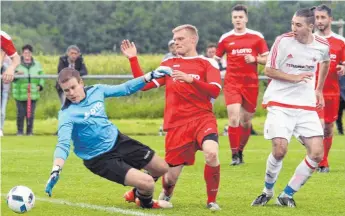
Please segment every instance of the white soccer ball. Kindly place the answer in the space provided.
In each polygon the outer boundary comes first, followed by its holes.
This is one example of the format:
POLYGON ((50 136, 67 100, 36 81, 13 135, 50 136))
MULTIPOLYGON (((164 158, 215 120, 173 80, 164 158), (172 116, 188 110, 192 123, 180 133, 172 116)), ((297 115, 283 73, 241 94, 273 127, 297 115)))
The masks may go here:
POLYGON ((35 196, 31 189, 25 186, 14 186, 9 192, 7 196, 7 201, 8 207, 12 210, 17 213, 24 213, 31 210, 34 206, 35 202, 35 196))

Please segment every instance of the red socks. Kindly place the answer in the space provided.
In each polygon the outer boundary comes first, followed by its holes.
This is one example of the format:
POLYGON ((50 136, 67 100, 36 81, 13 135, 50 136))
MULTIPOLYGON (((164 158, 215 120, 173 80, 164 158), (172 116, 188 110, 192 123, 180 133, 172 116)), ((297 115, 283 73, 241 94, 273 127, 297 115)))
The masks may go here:
POLYGON ((206 183, 207 195, 208 197, 207 204, 211 202, 215 202, 218 191, 220 179, 220 165, 216 166, 217 167, 212 167, 206 164, 205 163, 204 174, 204 178, 206 183))
POLYGON ((251 130, 250 126, 249 128, 245 128, 240 125, 239 127, 240 137, 239 147, 239 151, 243 151, 245 147, 248 142, 251 131, 251 130))
POLYGON ((230 145, 231 150, 233 155, 238 153, 239 146, 240 142, 240 127, 233 127, 229 126, 228 129, 228 134, 230 145))
POLYGON ((325 137, 323 140, 324 149, 324 153, 323 160, 319 163, 319 167, 324 166, 322 167, 327 167, 329 166, 328 161, 328 156, 332 143, 332 141, 333 137, 325 137))

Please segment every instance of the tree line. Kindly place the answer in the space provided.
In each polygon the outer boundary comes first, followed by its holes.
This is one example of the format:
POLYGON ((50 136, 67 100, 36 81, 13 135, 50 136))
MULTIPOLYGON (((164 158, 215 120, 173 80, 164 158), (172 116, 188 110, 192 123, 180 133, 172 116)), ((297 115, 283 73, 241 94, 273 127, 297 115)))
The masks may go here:
MULTIPOLYGON (((32 44, 37 52, 44 54, 62 54, 68 45, 75 44, 85 53, 120 52, 119 47, 122 40, 127 38, 136 42, 140 53, 163 53, 167 51, 167 44, 172 35, 171 30, 178 25, 187 23, 195 25, 199 30, 200 36, 199 47, 201 53, 210 41, 216 44, 222 34, 232 29, 231 18, 231 8, 240 2, 208 1, 204 2, 192 1, 183 2, 179 1, 132 2, 126 1, 116 2, 102 1, 98 2, 66 1, 33 1, 27 2, 3 1, 1 9, 2 30, 6 31, 11 35, 18 48, 27 43, 32 44)), ((322 3, 317 1, 298 2, 274 1, 264 2, 258 1, 244 2, 249 8, 249 28, 262 32, 270 47, 274 41, 275 37, 290 30, 290 21, 293 14, 298 8, 309 7, 322 3)), ((335 19, 344 18, 345 3, 340 1, 326 2, 332 8, 335 19)))

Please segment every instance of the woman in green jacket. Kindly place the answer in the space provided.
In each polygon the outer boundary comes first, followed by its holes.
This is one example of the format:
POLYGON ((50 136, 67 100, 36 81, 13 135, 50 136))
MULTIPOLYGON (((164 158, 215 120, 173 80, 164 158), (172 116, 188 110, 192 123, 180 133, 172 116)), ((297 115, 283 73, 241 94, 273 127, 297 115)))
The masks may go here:
MULTIPOLYGON (((26 135, 33 135, 33 127, 34 117, 36 105, 36 101, 41 97, 39 92, 43 90, 44 83, 44 79, 32 78, 28 78, 20 79, 16 79, 13 83, 12 88, 12 92, 13 96, 16 101, 17 109, 17 135, 23 135, 24 123, 24 119, 26 119, 26 135)), ((26 45, 22 47, 21 64, 17 67, 16 71, 16 75, 27 75, 31 76, 36 75, 42 75, 43 71, 41 65, 38 61, 34 60, 32 56, 33 48, 31 45, 26 45)))

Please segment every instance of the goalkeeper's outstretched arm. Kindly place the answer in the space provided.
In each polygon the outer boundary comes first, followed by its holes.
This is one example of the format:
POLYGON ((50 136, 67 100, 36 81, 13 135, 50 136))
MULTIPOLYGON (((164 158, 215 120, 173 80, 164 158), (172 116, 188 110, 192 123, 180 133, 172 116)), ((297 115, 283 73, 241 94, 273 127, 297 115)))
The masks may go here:
POLYGON ((70 116, 62 111, 60 111, 59 116, 58 140, 58 143, 54 152, 54 157, 53 166, 48 180, 45 188, 45 192, 49 195, 47 196, 52 196, 52 191, 57 182, 58 182, 61 171, 67 158, 69 154, 70 148, 70 143, 73 127, 73 123, 71 120, 70 116))
POLYGON ((169 76, 173 73, 172 72, 171 68, 165 66, 161 66, 156 69, 156 70, 149 72, 144 75, 134 79, 128 81, 119 85, 98 85, 99 89, 100 87, 104 93, 105 98, 106 97, 117 97, 130 95, 140 90, 148 83, 147 86, 148 85, 156 79, 161 78, 162 78, 167 75, 169 76))

